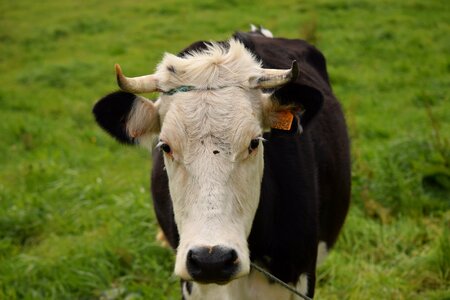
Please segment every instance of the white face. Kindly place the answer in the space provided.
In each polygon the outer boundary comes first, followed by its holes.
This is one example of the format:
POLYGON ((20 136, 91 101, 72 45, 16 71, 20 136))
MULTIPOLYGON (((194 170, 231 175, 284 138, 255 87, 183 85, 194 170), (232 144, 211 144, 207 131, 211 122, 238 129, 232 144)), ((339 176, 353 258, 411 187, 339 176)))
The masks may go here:
POLYGON ((263 172, 263 148, 261 140, 262 132, 262 111, 261 92, 257 90, 246 90, 235 86, 212 91, 194 91, 161 97, 160 115, 163 119, 159 142, 170 147, 170 153, 164 152, 165 165, 169 179, 170 194, 173 202, 175 219, 180 235, 180 242, 177 252, 175 273, 185 279, 193 279, 187 267, 187 258, 190 250, 205 247, 221 247, 235 250, 237 257, 236 270, 233 274, 232 279, 248 273, 250 266, 247 240, 259 201, 261 183, 263 172))

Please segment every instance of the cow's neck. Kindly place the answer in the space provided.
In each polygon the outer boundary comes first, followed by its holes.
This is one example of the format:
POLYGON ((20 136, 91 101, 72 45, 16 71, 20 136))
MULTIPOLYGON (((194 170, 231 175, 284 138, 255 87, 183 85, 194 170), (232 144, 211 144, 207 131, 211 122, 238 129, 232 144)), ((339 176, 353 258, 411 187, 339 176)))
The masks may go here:
MULTIPOLYGON (((237 299, 235 300, 257 299, 261 300, 278 299, 287 300, 296 299, 292 293, 281 286, 274 283, 270 283, 264 275, 253 270, 249 275, 235 280, 225 285, 220 285, 212 284, 204 285, 196 283, 184 283, 182 289, 184 300, 209 299, 226 300, 237 299), (187 284, 191 285, 189 289, 187 288, 187 284)), ((307 280, 305 276, 301 276, 299 282, 297 282, 296 286, 302 293, 306 293, 307 280)))
POLYGON ((313 274, 315 269, 315 264, 317 244, 317 195, 306 191, 317 191, 314 182, 315 174, 303 172, 305 169, 314 170, 313 162, 306 158, 313 156, 312 151, 304 141, 310 136, 306 132, 299 137, 280 134, 265 135, 266 141, 264 148, 264 158, 265 164, 264 175, 261 189, 261 198, 249 239, 249 245, 252 261, 260 262, 272 273, 283 281, 291 283, 296 283, 300 275, 305 272, 313 274))

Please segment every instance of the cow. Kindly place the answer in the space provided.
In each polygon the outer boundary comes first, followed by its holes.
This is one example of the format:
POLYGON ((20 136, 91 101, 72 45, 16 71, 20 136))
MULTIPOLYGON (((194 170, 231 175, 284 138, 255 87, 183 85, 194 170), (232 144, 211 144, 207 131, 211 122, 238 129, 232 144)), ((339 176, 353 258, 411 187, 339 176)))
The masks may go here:
POLYGON ((229 40, 217 42, 197 41, 176 55, 166 53, 153 74, 127 78, 118 64, 115 69, 120 90, 104 97, 95 104, 93 111, 98 124, 121 143, 141 146, 152 150, 153 168, 151 178, 151 190, 156 217, 167 240, 176 253, 174 272, 181 280, 183 299, 300 299, 286 289, 252 268, 250 264, 255 264, 309 297, 314 297, 317 266, 334 244, 344 222, 350 202, 350 162, 349 139, 341 106, 332 91, 324 57, 320 51, 303 40, 276 38, 266 29, 254 26, 250 32, 237 32, 229 40), (154 103, 139 94, 159 91, 159 97, 154 103))

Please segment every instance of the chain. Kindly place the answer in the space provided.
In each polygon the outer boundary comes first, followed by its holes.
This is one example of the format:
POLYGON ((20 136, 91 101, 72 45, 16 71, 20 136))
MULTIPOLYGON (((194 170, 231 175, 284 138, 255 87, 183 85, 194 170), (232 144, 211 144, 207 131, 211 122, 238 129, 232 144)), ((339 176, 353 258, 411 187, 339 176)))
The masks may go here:
POLYGON ((262 273, 272 280, 276 282, 293 293, 306 300, 311 300, 313 299, 301 293, 294 288, 288 284, 284 282, 265 270, 255 264, 256 263, 251 262, 251 266, 258 271, 262 273))

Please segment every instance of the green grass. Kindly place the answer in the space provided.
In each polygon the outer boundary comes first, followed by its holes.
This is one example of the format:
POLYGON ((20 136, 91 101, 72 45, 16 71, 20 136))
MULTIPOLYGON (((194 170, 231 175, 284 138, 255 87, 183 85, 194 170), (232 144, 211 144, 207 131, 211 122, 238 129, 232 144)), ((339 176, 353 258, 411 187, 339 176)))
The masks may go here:
POLYGON ((116 88, 113 65, 119 61, 128 75, 138 75, 151 72, 165 51, 176 52, 195 40, 218 40, 228 38, 234 30, 246 30, 249 23, 264 24, 278 36, 306 38, 315 43, 326 55, 334 91, 343 103, 352 139, 353 177, 352 207, 344 229, 336 247, 318 273, 317 299, 450 299, 450 103, 448 93, 450 86, 450 7, 447 1, 328 0, 306 1, 283 0, 273 1, 200 0, 188 3, 180 0, 154 1, 24 1, 2 0, 0 6, 0 299, 180 299, 178 281, 172 274, 173 256, 170 251, 159 247, 154 238, 157 227, 148 191, 150 160, 145 150, 120 146, 96 126, 90 111, 96 100, 116 88))

